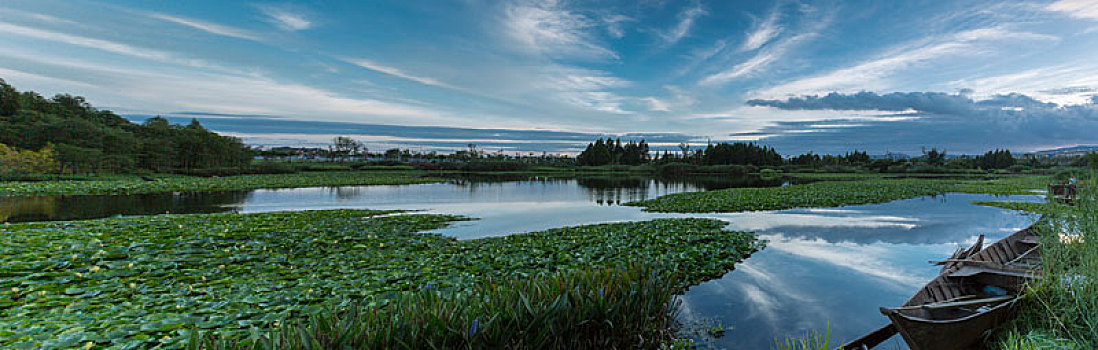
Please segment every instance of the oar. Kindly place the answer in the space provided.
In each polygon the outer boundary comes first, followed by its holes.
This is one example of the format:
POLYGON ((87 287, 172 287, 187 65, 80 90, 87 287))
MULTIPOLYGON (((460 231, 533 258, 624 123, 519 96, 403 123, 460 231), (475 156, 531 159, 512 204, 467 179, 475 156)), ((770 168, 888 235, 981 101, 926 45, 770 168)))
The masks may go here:
POLYGON ((891 323, 886 325, 861 337, 854 340, 843 345, 840 349, 845 350, 860 350, 871 349, 882 343, 898 333, 898 329, 891 323))

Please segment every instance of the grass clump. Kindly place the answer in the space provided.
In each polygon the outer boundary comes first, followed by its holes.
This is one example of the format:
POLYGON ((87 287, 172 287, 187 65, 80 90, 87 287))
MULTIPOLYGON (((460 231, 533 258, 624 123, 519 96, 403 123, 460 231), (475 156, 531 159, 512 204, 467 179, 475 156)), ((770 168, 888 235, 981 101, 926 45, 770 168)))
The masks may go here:
POLYGON ((803 336, 798 338, 786 338, 784 341, 776 339, 773 349, 778 350, 832 350, 830 343, 830 335, 829 330, 822 333, 815 330, 811 330, 803 336))
POLYGON ((392 185, 433 183, 444 181, 436 178, 422 177, 423 173, 414 171, 334 171, 281 174, 246 175, 219 177, 200 177, 177 175, 155 175, 155 181, 147 181, 138 176, 113 176, 81 180, 55 180, 30 182, 14 181, 0 182, 0 196, 31 195, 68 195, 141 194, 181 192, 206 192, 217 191, 250 190, 265 188, 285 188, 329 186, 376 185, 392 185))
MULTIPOLYGON (((466 303, 482 298, 486 280, 505 286, 529 278, 581 278, 551 274, 595 268, 621 268, 636 260, 651 262, 659 272, 680 271, 672 279, 660 280, 681 289, 725 272, 761 245, 751 234, 723 230, 725 222, 702 219, 666 219, 641 222, 568 227, 520 235, 464 241, 422 231, 439 228, 458 218, 439 215, 413 215, 382 211, 330 210, 274 213, 167 215, 66 222, 25 223, 0 226, 0 291, 0 348, 27 349, 74 348, 90 342, 98 348, 180 347, 190 336, 190 327, 215 336, 233 337, 246 335, 253 329, 266 329, 279 322, 287 325, 335 305, 339 311, 354 304, 364 307, 383 307, 427 288, 441 296, 452 295, 466 303)), ((618 292, 629 283, 603 285, 605 291, 618 292)), ((547 290, 525 295, 546 295, 547 290)))
POLYGON ((805 207, 825 207, 890 202, 889 201, 954 192, 1005 194, 1033 194, 1027 189, 1044 187, 1036 185, 1047 181, 1041 177, 1031 177, 1036 179, 1010 179, 981 181, 949 179, 882 179, 847 181, 828 181, 769 188, 733 188, 715 191, 678 193, 626 204, 645 207, 644 211, 697 213, 712 212, 732 212, 787 209, 805 207))
POLYGON ((632 263, 618 268, 589 268, 561 271, 535 277, 482 282, 464 293, 447 294, 428 288, 404 295, 382 306, 352 305, 341 309, 333 308, 283 327, 271 329, 248 336, 222 337, 212 335, 195 336, 188 348, 196 350, 259 349, 448 349, 467 348, 490 349, 513 348, 546 349, 613 349, 656 348, 671 340, 671 330, 678 304, 674 295, 679 289, 675 272, 655 268, 647 264, 632 263))
POLYGON ((1098 349, 1098 264, 1098 202, 1096 202, 1095 175, 1091 174, 1081 180, 1080 190, 1074 206, 1056 205, 1046 215, 1046 224, 1041 227, 1042 277, 1029 285, 1023 298, 1018 317, 996 338, 999 349, 1098 349))

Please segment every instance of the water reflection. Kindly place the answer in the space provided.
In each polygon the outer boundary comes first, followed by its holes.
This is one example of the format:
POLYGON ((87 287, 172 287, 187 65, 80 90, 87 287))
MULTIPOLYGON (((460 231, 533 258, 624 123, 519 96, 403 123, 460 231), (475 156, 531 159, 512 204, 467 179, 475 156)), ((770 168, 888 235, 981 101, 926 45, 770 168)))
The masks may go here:
POLYGON ((684 294, 682 320, 689 324, 711 319, 731 327, 723 337, 705 345, 721 348, 740 349, 770 348, 774 338, 829 328, 833 339, 850 339, 885 323, 877 307, 902 304, 921 284, 935 276, 938 269, 926 261, 944 258, 959 247, 968 246, 979 233, 993 241, 1027 225, 1032 219, 1007 210, 971 205, 971 201, 996 200, 1037 201, 1040 197, 954 194, 848 207, 719 214, 671 214, 651 213, 615 204, 680 192, 732 187, 784 185, 778 180, 716 178, 671 180, 640 177, 591 177, 565 178, 520 176, 504 178, 455 178, 447 183, 419 185, 284 189, 218 193, 117 196, 0 197, 0 221, 59 220, 109 216, 119 214, 141 214, 232 211, 243 212, 346 208, 403 209, 462 215, 480 220, 458 222, 437 232, 462 239, 512 234, 565 226, 671 217, 708 217, 728 221, 730 229, 756 232, 770 244, 721 278, 692 287, 684 294))
POLYGON ((158 194, 146 195, 109 195, 87 196, 44 196, 0 197, 0 222, 18 222, 64 220, 74 220, 107 217, 117 215, 148 215, 168 213, 213 213, 229 210, 223 206, 232 203, 244 203, 251 197, 250 191, 232 191, 231 192, 158 194))
MULTIPOLYGON (((431 209, 440 204, 464 203, 472 206, 519 202, 567 202, 582 206, 590 205, 611 206, 671 193, 737 187, 782 186, 781 180, 767 180, 754 177, 707 177, 676 179, 660 179, 638 176, 602 176, 556 177, 516 175, 498 176, 449 176, 446 184, 403 186, 352 186, 224 192, 135 195, 71 196, 36 196, 0 197, 0 222, 16 222, 90 219, 121 215, 145 215, 167 213, 200 213, 341 208, 378 208, 431 209)), ((469 214, 468 209, 454 214, 469 214)))
MULTIPOLYGON (((989 240, 996 240, 1029 224, 1034 218, 1000 209, 970 205, 972 201, 990 199, 988 195, 950 194, 939 198, 921 198, 878 204, 826 209, 804 209, 721 217, 730 221, 733 228, 756 231, 760 237, 769 240, 768 246, 721 278, 692 287, 683 296, 684 308, 682 320, 688 324, 695 324, 706 320, 732 326, 724 337, 704 343, 703 347, 734 349, 769 348, 775 339, 802 334, 810 330, 829 331, 833 340, 851 339, 888 322, 877 310, 881 306, 901 304, 939 271, 927 261, 946 257, 957 248, 970 245, 979 234, 986 234, 989 240)), ((1002 200, 1038 200, 1033 196, 1010 196, 1002 200)), ((882 348, 903 348, 897 337, 882 348)))

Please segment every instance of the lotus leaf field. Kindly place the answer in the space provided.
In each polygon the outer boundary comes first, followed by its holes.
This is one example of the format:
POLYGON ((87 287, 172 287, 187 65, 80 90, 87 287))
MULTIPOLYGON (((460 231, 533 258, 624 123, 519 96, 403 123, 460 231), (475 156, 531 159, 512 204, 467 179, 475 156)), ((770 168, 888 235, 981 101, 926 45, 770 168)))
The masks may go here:
POLYGON ((442 182, 442 179, 423 177, 424 173, 415 171, 341 171, 337 172, 308 172, 287 174, 244 175, 220 177, 199 177, 176 175, 157 175, 156 181, 147 181, 137 176, 117 176, 86 180, 63 180, 28 182, 10 181, 0 182, 0 196, 31 195, 68 195, 141 194, 181 192, 199 192, 245 190, 268 188, 288 188, 325 186, 392 185, 416 184, 442 182))
POLYGON ((1031 176, 989 180, 925 179, 883 179, 848 181, 824 181, 806 184, 764 188, 735 188, 713 191, 676 193, 649 200, 627 203, 627 205, 644 207, 644 211, 691 213, 758 211, 811 207, 826 207, 878 203, 924 196, 938 195, 950 192, 983 193, 1002 195, 1019 194, 1035 194, 1030 190, 1047 187, 1047 178, 1031 176))
POLYGON ((90 347, 120 349, 156 347, 177 348, 185 342, 192 327, 208 334, 240 334, 290 319, 306 317, 332 305, 372 305, 427 286, 448 293, 467 291, 484 279, 506 279, 597 266, 609 267, 637 260, 653 262, 684 275, 677 283, 684 287, 723 273, 762 245, 750 234, 723 230, 724 222, 704 219, 673 219, 570 227, 504 237, 462 241, 429 232, 461 217, 360 210, 328 210, 250 214, 163 215, 68 222, 12 224, 0 226, 0 319, 0 348, 26 349, 90 347))

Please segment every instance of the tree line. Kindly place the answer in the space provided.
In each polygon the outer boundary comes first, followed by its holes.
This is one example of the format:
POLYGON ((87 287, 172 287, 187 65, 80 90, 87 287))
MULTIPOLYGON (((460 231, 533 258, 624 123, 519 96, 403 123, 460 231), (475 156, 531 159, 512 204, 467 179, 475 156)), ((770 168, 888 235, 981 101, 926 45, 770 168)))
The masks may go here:
POLYGON ((5 145, 5 152, 11 159, 15 153, 24 160, 17 163, 9 159, 2 167, 6 171, 77 173, 102 172, 119 173, 141 171, 164 172, 188 172, 210 169, 248 166, 254 153, 237 138, 222 136, 206 129, 196 120, 187 125, 174 125, 160 117, 151 118, 140 124, 135 124, 110 111, 93 108, 83 97, 61 94, 48 99, 32 91, 20 92, 0 78, 0 144, 5 145), (44 160, 28 161, 26 157, 49 157, 54 163, 44 160), (30 163, 39 164, 34 167, 18 165, 30 163))

